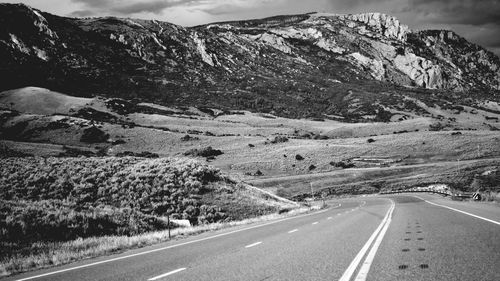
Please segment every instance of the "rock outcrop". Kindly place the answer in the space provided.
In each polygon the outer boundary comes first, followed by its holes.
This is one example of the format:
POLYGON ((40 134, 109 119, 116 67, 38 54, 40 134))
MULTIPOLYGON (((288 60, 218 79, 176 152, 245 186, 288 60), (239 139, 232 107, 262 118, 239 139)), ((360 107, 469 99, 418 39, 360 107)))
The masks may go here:
POLYGON ((377 13, 364 13, 360 14, 346 15, 341 15, 340 18, 346 19, 363 23, 367 25, 371 28, 375 30, 386 37, 391 39, 395 39, 401 41, 405 41, 410 30, 408 26, 401 24, 397 18, 385 14, 377 13))
POLYGON ((348 55, 353 58, 354 58, 357 63, 365 68, 370 71, 370 75, 377 80, 382 81, 385 75, 385 70, 384 70, 382 62, 379 60, 370 58, 356 52, 352 54, 348 55))
MULTIPOLYGON (((0 91, 29 86, 36 86, 74 95, 87 97, 96 95, 134 99, 163 104, 193 105, 258 110, 289 116, 306 116, 324 111, 328 114, 342 116, 350 105, 338 103, 347 92, 375 95, 400 86, 414 86, 432 90, 436 89, 464 93, 473 92, 483 96, 499 96, 500 84, 500 58, 450 31, 411 31, 394 17, 378 13, 351 15, 309 14, 220 23, 191 27, 183 27, 153 20, 123 19, 114 17, 74 19, 52 15, 22 5, 0 4, 0 91)), ((359 104, 365 115, 376 115, 359 104)), ((395 96, 400 94, 394 89, 395 96)))
POLYGON ((430 89, 440 89, 444 87, 443 82, 441 68, 430 61, 423 58, 410 53, 403 56, 399 55, 394 59, 394 63, 395 67, 408 76, 417 86, 430 89))

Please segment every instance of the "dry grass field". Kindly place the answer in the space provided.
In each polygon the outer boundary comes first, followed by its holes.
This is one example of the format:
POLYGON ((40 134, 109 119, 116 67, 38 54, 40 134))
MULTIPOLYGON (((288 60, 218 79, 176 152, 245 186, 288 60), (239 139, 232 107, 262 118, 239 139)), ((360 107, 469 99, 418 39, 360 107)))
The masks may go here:
POLYGON ((1 93, 0 100, 3 104, 1 146, 5 154, 21 154, 47 156, 89 154, 109 156, 145 152, 157 154, 161 157, 183 156, 190 150, 210 147, 216 150, 221 150, 222 154, 215 157, 196 157, 202 161, 207 161, 234 178, 265 187, 286 197, 299 198, 310 191, 310 182, 325 189, 335 187, 338 191, 328 191, 329 195, 347 192, 376 192, 381 184, 387 188, 396 188, 424 183, 415 178, 443 181, 463 189, 468 189, 475 175, 497 169, 495 159, 500 156, 500 143, 498 103, 489 101, 474 108, 464 105, 463 110, 447 109, 414 100, 426 114, 395 112, 391 122, 346 123, 335 120, 288 119, 267 114, 244 111, 223 111, 212 109, 188 107, 168 107, 145 103, 134 106, 124 100, 86 99, 75 98, 38 88, 27 88, 1 93), (82 142, 85 128, 95 127, 102 131, 105 138, 94 142, 82 142), (462 181, 450 176, 460 161, 473 166, 462 181), (37 111, 27 105, 25 96, 34 96, 37 91, 45 110, 37 111), (62 104, 74 106, 71 113, 60 109, 62 104))

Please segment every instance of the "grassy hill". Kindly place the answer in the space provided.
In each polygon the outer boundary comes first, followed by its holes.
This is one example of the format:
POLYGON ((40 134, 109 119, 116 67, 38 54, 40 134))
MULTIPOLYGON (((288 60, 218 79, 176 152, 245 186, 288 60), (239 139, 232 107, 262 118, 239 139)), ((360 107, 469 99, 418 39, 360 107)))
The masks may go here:
MULTIPOLYGON (((239 184, 222 175, 219 169, 191 159, 179 158, 169 158, 149 159, 133 157, 67 158, 12 157, 0 159, 0 257, 2 273, 28 269, 34 265, 25 264, 27 257, 41 253, 47 255, 58 248, 52 244, 96 237, 113 237, 134 236, 167 229, 167 218, 189 220, 192 225, 200 225, 241 220, 292 209, 298 207, 294 203, 240 183, 239 184)), ((42 261, 42 266, 47 265, 47 261, 42 261)), ((72 256, 69 252, 64 255, 72 256)))
MULTIPOLYGON (((403 186, 432 183, 439 181, 465 189, 469 188, 475 175, 494 169, 494 162, 479 165, 477 169, 472 169, 460 180, 452 176, 455 161, 491 161, 500 156, 498 129, 500 116, 497 103, 491 102, 474 107, 464 106, 458 108, 434 104, 428 104, 421 100, 413 101, 419 110, 399 112, 400 117, 386 122, 347 123, 339 120, 305 119, 289 119, 268 114, 243 111, 224 111, 203 107, 169 107, 148 103, 139 103, 118 99, 95 98, 77 111, 47 115, 11 110, 6 104, 0 116, 1 138, 0 152, 5 155, 66 156, 133 156, 194 157, 201 161, 207 161, 233 177, 260 185, 289 198, 300 198, 309 193, 309 176, 335 173, 340 180, 332 178, 318 181, 316 186, 330 194, 352 193, 362 189, 371 192, 376 192, 381 183, 395 189, 403 186), (377 169, 381 172, 370 172, 369 180, 359 178, 366 172, 358 171, 347 177, 342 176, 345 167, 377 169), (270 185, 277 178, 303 175, 303 179, 291 183, 270 185), (449 162, 449 168, 437 169, 432 166, 415 167, 417 174, 407 166, 449 162), (343 187, 350 184, 355 184, 350 188, 343 187), (434 173, 442 176, 428 176, 434 173), (387 178, 389 173, 393 178, 387 178)), ((73 98, 57 94, 51 94, 51 99, 62 101, 73 98)), ((26 90, 22 89, 17 92, 9 91, 10 97, 21 96, 26 90)), ((46 90, 40 89, 41 97, 48 95, 46 90)), ((19 102, 16 106, 23 108, 23 102, 19 102)))

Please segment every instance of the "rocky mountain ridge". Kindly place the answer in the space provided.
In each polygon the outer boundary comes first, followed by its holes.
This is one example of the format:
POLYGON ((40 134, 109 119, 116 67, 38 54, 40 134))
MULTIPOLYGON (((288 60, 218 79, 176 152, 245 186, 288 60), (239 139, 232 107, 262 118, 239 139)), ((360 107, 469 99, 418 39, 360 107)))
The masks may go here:
POLYGON ((358 120, 360 116, 377 114, 406 100, 411 96, 425 94, 452 103, 465 97, 473 97, 472 103, 487 100, 498 100, 500 88, 500 59, 490 52, 467 41, 451 31, 412 31, 393 17, 378 13, 353 15, 311 14, 272 17, 264 19, 218 23, 187 28, 165 22, 108 17, 102 18, 65 18, 41 12, 24 5, 0 4, 0 74, 4 79, 0 91, 27 86, 39 86, 74 95, 87 97, 98 95, 155 102, 159 104, 194 105, 269 112, 284 116, 297 117, 336 115, 358 120))

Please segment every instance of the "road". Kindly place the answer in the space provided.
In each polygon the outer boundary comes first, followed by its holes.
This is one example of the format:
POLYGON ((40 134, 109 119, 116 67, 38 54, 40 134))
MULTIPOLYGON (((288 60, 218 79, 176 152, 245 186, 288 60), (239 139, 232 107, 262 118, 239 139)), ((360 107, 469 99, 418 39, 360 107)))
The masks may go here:
POLYGON ((331 208, 314 213, 218 231, 127 252, 121 254, 84 261, 64 266, 17 275, 3 280, 235 280, 443 280, 500 280, 500 207, 494 204, 450 201, 437 195, 418 194, 361 197, 328 202, 331 208))

